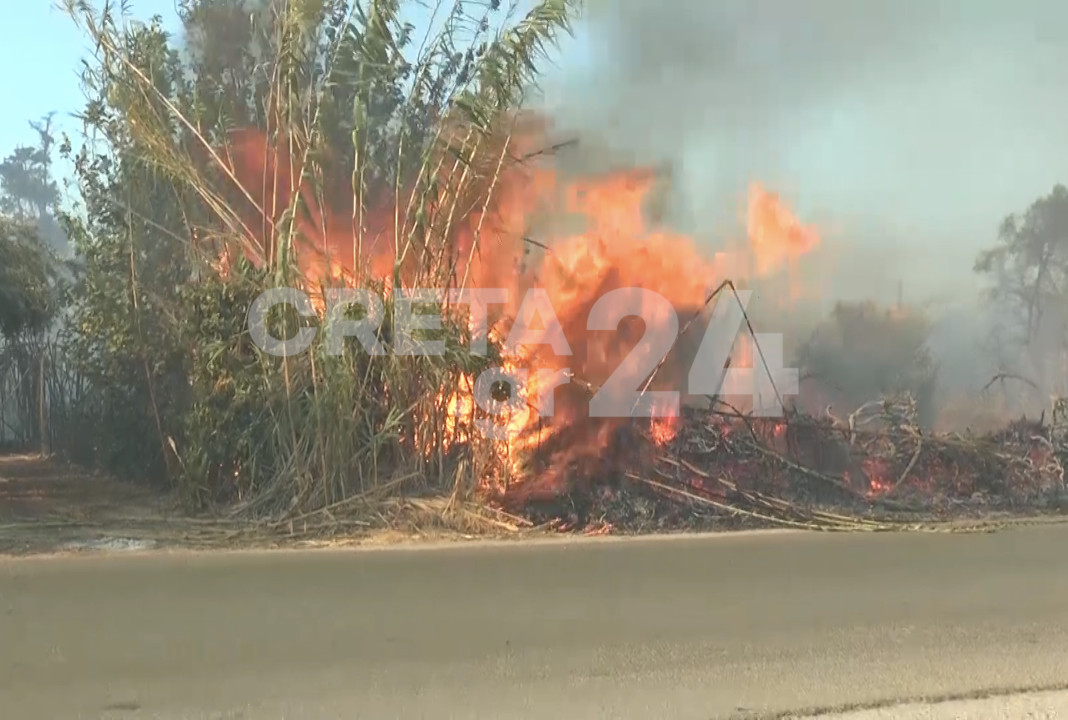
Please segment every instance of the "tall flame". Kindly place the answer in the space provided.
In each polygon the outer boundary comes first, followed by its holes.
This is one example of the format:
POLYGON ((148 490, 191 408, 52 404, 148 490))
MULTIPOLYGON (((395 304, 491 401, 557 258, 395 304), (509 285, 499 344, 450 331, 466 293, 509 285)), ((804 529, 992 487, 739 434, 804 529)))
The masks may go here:
MULTIPOLYGON (((646 206, 661 175, 652 169, 636 168, 576 180, 563 178, 549 163, 504 163, 475 193, 491 199, 488 205, 442 195, 434 214, 449 221, 439 229, 449 236, 455 267, 450 283, 455 287, 508 289, 505 319, 493 332, 503 338, 528 289, 543 290, 561 325, 572 355, 558 355, 548 344, 524 346, 512 363, 534 370, 568 370, 576 381, 556 388, 554 416, 541 418, 535 407, 503 421, 514 431, 513 451, 538 445, 546 459, 540 485, 552 491, 576 464, 596 462, 624 421, 589 417, 590 391, 601 387, 631 353, 651 352, 640 343, 643 322, 620 312, 618 332, 587 329, 591 308, 611 290, 634 287, 652 290, 667 299, 682 319, 703 311, 709 291, 741 266, 725 254, 702 254, 691 237, 673 232, 649 220, 646 206), (584 227, 574 232, 556 232, 543 243, 547 250, 531 267, 525 263, 532 246, 527 235, 536 218, 578 217, 584 227)), ((401 280, 410 282, 419 268, 414 249, 405 247, 406 226, 397 227, 397 202, 406 196, 389 198, 359 215, 343 203, 320 205, 306 188, 294 188, 293 179, 302 176, 292 157, 270 148, 261 134, 245 131, 235 134, 230 155, 235 176, 269 220, 250 212, 245 221, 269 241, 275 224, 296 193, 301 193, 309 210, 298 225, 302 242, 296 258, 310 282, 392 277, 395 263, 401 267, 401 280)), ((747 224, 749 267, 756 278, 778 272, 818 246, 819 234, 801 224, 774 194, 755 182, 750 189, 747 224)), ((544 140, 546 124, 535 118, 502 146, 514 156, 535 151, 544 140)), ((449 390, 450 423, 473 410, 469 377, 464 387, 449 390)), ((687 368, 665 362, 651 388, 679 386, 687 368)), ((678 422, 669 409, 653 423, 653 436, 660 442, 669 442, 678 422)), ((454 177, 443 158, 441 187, 447 187, 454 177)), ((533 402, 540 390, 534 380, 522 393, 533 402)), ((664 309, 646 308, 648 318, 664 309)), ((736 283, 755 278, 731 277, 736 283)))

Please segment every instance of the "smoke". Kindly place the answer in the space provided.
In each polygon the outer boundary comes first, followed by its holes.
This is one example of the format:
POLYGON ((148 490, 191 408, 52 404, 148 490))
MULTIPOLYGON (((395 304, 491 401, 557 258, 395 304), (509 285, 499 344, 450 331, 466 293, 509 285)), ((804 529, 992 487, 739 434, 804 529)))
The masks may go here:
POLYGON ((583 137, 586 163, 602 158, 671 167, 674 184, 670 217, 677 228, 694 234, 711 249, 719 249, 737 229, 748 183, 757 179, 780 193, 804 220, 819 227, 833 271, 823 281, 824 308, 839 299, 903 300, 932 309, 937 337, 933 341, 943 387, 969 388, 988 379, 996 361, 982 354, 990 324, 976 312, 982 286, 972 269, 976 254, 993 244, 1003 216, 1022 210, 1068 176, 1068 144, 1064 140, 1064 120, 1068 112, 1068 4, 1057 0, 930 0, 926 2, 811 0, 602 0, 590 0, 588 13, 560 64, 561 74, 546 84, 546 100, 559 124, 583 137))
POLYGON ((561 66, 568 74, 552 83, 550 98, 560 121, 633 161, 672 164, 677 184, 676 220, 686 228, 715 240, 734 222, 748 182, 758 178, 774 188, 841 246, 837 296, 880 293, 885 300, 896 296, 900 279, 909 298, 957 295, 975 288, 970 266, 977 251, 992 242, 1000 219, 1050 190, 1068 161, 1062 121, 1068 110, 1068 5, 1054 0, 901 3, 890 0, 736 0, 699 3, 686 0, 592 2, 576 42, 561 66), (872 264, 887 278, 872 278, 872 264))

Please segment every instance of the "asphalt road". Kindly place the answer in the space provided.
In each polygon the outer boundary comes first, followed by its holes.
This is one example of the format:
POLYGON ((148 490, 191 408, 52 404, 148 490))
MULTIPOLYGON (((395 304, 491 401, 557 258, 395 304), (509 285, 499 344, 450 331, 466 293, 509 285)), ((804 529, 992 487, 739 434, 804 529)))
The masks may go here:
MULTIPOLYGON (((372 719, 460 718, 687 719, 762 717, 814 708, 871 706, 922 697, 973 696, 987 691, 1068 685, 1068 525, 978 535, 918 534, 853 535, 778 533, 691 538, 551 542, 438 548, 254 553, 120 555, 0 560, 0 717, 19 720, 91 718, 372 719)), ((1020 708, 1067 707, 1062 693, 1000 699, 974 717, 1022 717, 1020 708)), ((915 707, 911 710, 867 709, 844 718, 943 717, 915 707)))

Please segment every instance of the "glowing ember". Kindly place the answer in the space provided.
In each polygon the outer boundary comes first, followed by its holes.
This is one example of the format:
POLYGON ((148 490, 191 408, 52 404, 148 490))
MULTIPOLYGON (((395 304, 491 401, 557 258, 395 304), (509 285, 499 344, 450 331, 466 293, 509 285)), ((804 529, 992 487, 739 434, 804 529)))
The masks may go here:
POLYGON ((864 472, 868 478, 869 488, 868 493, 871 497, 886 494, 894 488, 896 482, 889 476, 890 470, 885 461, 878 459, 867 459, 862 462, 864 472))

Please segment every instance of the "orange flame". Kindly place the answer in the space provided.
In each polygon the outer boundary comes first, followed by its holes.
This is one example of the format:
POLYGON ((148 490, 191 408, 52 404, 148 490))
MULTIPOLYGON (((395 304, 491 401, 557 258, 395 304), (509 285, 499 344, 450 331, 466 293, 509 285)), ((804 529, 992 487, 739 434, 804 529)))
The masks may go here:
MULTIPOLYGON (((619 313, 617 332, 588 329, 588 319, 595 304, 611 290, 635 286, 660 293, 683 318, 703 311, 707 294, 736 267, 725 254, 702 254, 692 239, 649 222, 645 206, 661 176, 655 170, 639 168, 575 180, 564 179, 550 164, 506 163, 472 191, 474 197, 490 197, 489 204, 455 200, 443 190, 433 210, 455 267, 450 283, 452 287, 505 288, 510 292, 504 317, 515 318, 527 289, 542 289, 561 325, 572 355, 559 355, 547 344, 525 346, 512 363, 535 371, 568 369, 576 381, 556 388, 554 416, 542 419, 535 408, 504 420, 514 432, 513 450, 544 446, 549 470, 541 480, 541 488, 552 493, 575 464, 599 459, 624 421, 589 417, 589 390, 602 387, 628 355, 653 351, 638 344, 644 332, 642 320, 619 313), (558 233, 547 239, 545 256, 531 267, 525 267, 529 231, 536 217, 560 217, 577 216, 586 226, 573 234, 558 233)), ((397 264, 406 283, 415 278, 423 258, 404 242, 411 227, 395 209, 404 196, 372 204, 357 223, 350 203, 319 203, 306 187, 295 188, 292 179, 303 176, 287 152, 270 148, 264 135, 244 130, 233 136, 230 153, 233 172, 258 208, 245 213, 244 222, 268 249, 279 219, 298 193, 309 211, 297 222, 301 244, 295 251, 301 269, 311 283, 359 282, 368 277, 390 279, 397 264)), ((819 236, 813 229, 804 227, 774 194, 755 183, 749 190, 748 239, 749 266, 756 277, 775 273, 818 246, 819 236)), ((522 156, 544 145, 547 123, 529 116, 521 124, 522 130, 503 139, 501 151, 522 156)), ((447 399, 450 429, 474 410, 469 380, 466 387, 456 388, 447 399)), ((669 443, 678 431, 677 412, 666 407, 652 422, 652 435, 658 443, 669 443)), ((688 369, 668 361, 649 389, 676 388, 688 369)), ((440 188, 457 187, 449 163, 443 158, 440 188)), ((522 392, 533 404, 541 389, 534 379, 522 392)), ((645 308, 648 317, 660 317, 665 308, 645 308)), ((498 338, 506 336, 507 322, 494 328, 498 338)))

